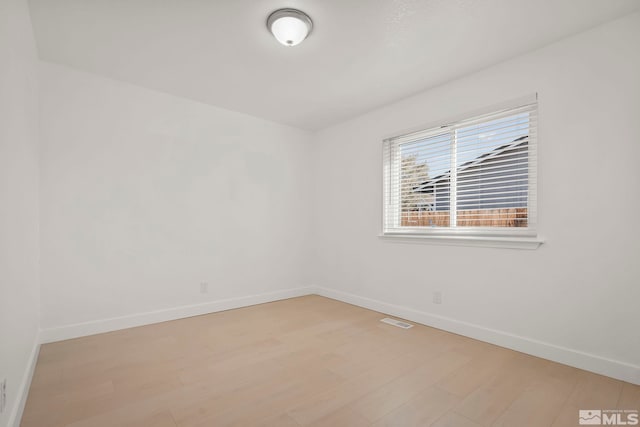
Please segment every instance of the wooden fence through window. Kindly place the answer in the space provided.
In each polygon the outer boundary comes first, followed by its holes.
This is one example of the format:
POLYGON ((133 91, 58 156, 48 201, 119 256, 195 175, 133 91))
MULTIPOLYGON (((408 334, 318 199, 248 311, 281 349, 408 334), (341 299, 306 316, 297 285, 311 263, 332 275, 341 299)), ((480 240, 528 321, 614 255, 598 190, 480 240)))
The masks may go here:
MULTIPOLYGON (((502 209, 458 210, 457 214, 457 227, 526 227, 528 223, 528 215, 527 208, 504 208, 502 209)), ((450 219, 449 216, 449 211, 410 211, 406 212, 402 212, 401 221, 401 226, 414 227, 426 227, 430 226, 441 227, 448 227, 450 219)))

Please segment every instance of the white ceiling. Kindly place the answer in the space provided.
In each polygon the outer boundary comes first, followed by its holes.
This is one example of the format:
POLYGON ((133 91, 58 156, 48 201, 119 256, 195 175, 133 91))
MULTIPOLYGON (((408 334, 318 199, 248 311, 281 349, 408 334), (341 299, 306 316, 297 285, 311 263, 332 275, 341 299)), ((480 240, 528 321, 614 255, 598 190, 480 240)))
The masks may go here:
POLYGON ((306 129, 319 129, 393 101, 538 47, 638 9, 639 0, 30 0, 31 13, 41 58, 176 95, 306 129), (265 21, 269 13, 281 7, 296 7, 308 13, 314 21, 314 30, 308 39, 297 47, 287 48, 276 42, 266 28, 265 21))

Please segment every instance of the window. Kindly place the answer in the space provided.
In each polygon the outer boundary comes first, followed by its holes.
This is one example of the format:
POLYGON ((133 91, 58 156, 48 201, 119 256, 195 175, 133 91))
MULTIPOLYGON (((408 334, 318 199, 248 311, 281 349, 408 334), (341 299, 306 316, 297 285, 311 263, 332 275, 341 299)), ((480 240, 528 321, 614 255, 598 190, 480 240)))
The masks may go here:
POLYGON ((387 139, 384 143, 383 234, 388 235, 457 236, 531 237, 536 235, 536 148, 537 100, 532 99, 507 108, 495 109, 491 113, 479 115, 447 124, 387 139))

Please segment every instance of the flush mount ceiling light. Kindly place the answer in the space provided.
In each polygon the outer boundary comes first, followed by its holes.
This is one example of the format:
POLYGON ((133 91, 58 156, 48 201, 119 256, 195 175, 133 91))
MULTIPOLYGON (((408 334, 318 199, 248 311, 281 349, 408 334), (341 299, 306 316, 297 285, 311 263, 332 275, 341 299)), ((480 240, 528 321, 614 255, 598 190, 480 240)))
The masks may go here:
POLYGON ((270 14, 267 20, 267 27, 278 41, 285 46, 295 46, 302 42, 308 35, 311 32, 313 24, 311 18, 303 12, 295 9, 286 8, 277 10, 270 14))

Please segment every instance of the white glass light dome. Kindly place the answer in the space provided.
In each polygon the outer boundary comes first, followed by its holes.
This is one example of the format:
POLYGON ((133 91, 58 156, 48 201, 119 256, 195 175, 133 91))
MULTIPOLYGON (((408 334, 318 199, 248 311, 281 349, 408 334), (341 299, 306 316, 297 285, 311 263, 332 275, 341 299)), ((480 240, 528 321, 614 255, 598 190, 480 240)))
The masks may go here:
POLYGON ((312 28, 312 22, 309 16, 303 12, 295 9, 281 9, 272 13, 267 20, 267 26, 277 40, 282 44, 286 46, 295 46, 302 42, 309 34, 312 28))

